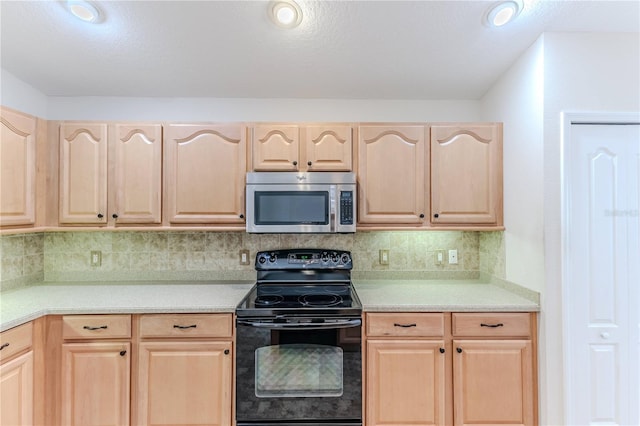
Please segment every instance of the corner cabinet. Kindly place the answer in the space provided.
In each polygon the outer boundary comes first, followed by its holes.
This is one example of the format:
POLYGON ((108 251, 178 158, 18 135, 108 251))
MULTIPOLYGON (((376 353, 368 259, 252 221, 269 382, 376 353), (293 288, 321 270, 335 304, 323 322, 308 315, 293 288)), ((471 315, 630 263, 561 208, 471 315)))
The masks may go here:
POLYGON ((427 202, 426 193, 428 173, 426 160, 425 139, 426 127, 422 125, 388 125, 360 125, 358 133, 358 155, 359 211, 358 224, 405 224, 422 225, 425 221, 425 215, 427 211, 427 202))
POLYGON ((36 175, 36 135, 37 121, 34 117, 4 108, 0 108, 0 200, 0 226, 31 225, 35 224, 35 209, 36 191, 35 187, 36 175))
POLYGON ((431 172, 431 222, 432 226, 445 225, 480 225, 503 226, 503 177, 502 154, 502 123, 479 124, 435 124, 431 126, 430 148, 431 172))
POLYGON ((353 129, 352 125, 327 123, 328 124, 306 125, 270 124, 252 126, 252 171, 351 171, 353 167, 352 162, 352 155, 353 145, 352 141, 353 129))
POLYGON ((162 128, 160 124, 118 124, 110 126, 103 123, 63 123, 60 127, 60 205, 59 220, 60 224, 81 224, 106 225, 110 220, 114 224, 157 224, 161 222, 162 128))
POLYGON ((246 127, 242 125, 211 125, 171 124, 166 127, 165 137, 166 151, 165 161, 166 193, 168 222, 172 224, 244 224, 244 195, 247 151, 246 138, 246 127))
POLYGON ((33 340, 33 327, 31 322, 0 333, 0 425, 5 426, 22 425, 26 426, 34 424, 34 352, 32 348, 33 340))

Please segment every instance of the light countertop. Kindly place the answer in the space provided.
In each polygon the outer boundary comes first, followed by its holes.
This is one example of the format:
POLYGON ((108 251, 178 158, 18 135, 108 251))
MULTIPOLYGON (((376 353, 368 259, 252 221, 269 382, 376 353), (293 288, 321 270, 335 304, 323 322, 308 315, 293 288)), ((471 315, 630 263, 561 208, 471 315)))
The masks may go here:
MULTIPOLYGON (((253 285, 250 281, 213 281, 209 282, 171 282, 163 283, 131 282, 45 283, 0 293, 0 332, 45 315, 56 314, 170 313, 232 313, 253 285)), ((365 311, 401 311, 416 312, 469 311, 492 312, 538 311, 539 303, 507 288, 475 280, 354 280, 354 284, 365 311)))

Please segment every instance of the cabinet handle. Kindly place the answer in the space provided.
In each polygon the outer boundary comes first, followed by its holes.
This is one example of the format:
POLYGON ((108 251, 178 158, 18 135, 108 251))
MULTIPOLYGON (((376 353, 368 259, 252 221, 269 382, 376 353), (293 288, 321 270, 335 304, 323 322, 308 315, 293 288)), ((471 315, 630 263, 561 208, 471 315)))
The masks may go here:
POLYGON ((494 328, 502 327, 505 325, 502 323, 492 324, 488 324, 482 323, 480 325, 481 327, 485 327, 494 328))
POLYGON ((102 325, 104 326, 99 326, 95 327, 91 326, 84 326, 83 329, 94 331, 95 330, 106 329, 109 327, 106 325, 102 325))
POLYGON ((437 212, 435 215, 434 213, 434 218, 438 218, 439 216, 439 215, 437 212))
POLYGON ((118 217, 118 214, 114 213, 113 215, 112 213, 112 218, 115 219, 119 218, 118 217))
POLYGON ((11 344, 7 342, 8 343, 5 343, 0 346, 0 350, 1 350, 9 346, 11 344))
POLYGON ((424 218, 426 216, 424 214, 420 214, 419 216, 420 218, 424 218))
POLYGON ((417 325, 416 323, 408 324, 404 324, 394 323, 394 326, 397 327, 408 328, 412 327, 416 327, 417 325))
POLYGON ((458 347, 457 349, 456 347, 456 351, 459 353, 462 353, 462 348, 458 347))
POLYGON ((445 353, 445 349, 443 348, 439 348, 440 353, 443 354, 445 353))
POLYGON ((240 219, 244 219, 244 214, 240 214, 239 217, 240 219))
POLYGON ((230 353, 229 349, 225 349, 224 352, 225 355, 228 355, 230 353))
POLYGON ((101 213, 98 213, 97 216, 100 220, 101 219, 105 216, 101 213))
POLYGON ((293 161, 292 164, 295 166, 297 166, 298 162, 297 161, 293 161))
POLYGON ((312 166, 312 162, 310 161, 308 161, 307 164, 308 166, 312 166))
POLYGON ((182 329, 197 328, 197 326, 196 324, 188 325, 189 326, 177 325, 177 324, 173 326, 173 328, 182 329))
POLYGON ((125 355, 127 351, 125 350, 123 350, 119 352, 120 356, 125 356, 125 355))

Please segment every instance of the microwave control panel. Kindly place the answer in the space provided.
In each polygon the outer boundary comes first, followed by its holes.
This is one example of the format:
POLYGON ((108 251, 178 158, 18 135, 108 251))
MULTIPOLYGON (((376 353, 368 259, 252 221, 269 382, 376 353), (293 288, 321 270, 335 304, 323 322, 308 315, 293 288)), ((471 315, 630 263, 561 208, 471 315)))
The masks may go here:
POLYGON ((340 191, 340 225, 354 225, 353 202, 353 191, 340 191))

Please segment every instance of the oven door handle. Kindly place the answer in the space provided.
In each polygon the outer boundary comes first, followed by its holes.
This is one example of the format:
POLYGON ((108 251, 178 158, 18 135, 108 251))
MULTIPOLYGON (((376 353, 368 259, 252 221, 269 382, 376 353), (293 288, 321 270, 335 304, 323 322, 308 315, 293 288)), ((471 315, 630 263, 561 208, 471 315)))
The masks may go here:
POLYGON ((258 321, 237 319, 237 324, 240 325, 258 328, 286 330, 310 330, 333 329, 359 327, 362 323, 361 319, 351 319, 342 321, 335 321, 327 323, 278 323, 270 321, 267 322, 263 321, 258 321))

